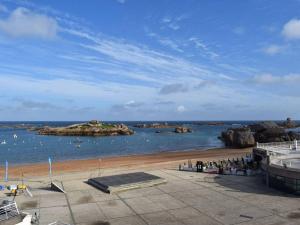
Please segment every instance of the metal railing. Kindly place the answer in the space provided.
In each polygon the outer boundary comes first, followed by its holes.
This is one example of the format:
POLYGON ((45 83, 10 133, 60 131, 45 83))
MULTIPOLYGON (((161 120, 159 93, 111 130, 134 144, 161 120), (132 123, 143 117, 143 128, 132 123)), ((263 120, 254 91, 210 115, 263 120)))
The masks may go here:
POLYGON ((261 143, 257 143, 256 147, 262 149, 266 150, 267 152, 272 154, 272 153, 284 155, 295 153, 295 151, 299 151, 298 146, 298 142, 296 139, 295 141, 279 142, 261 143))
POLYGON ((262 143, 258 143, 257 141, 257 148, 264 148, 262 149, 269 148, 283 148, 292 150, 297 149, 298 142, 296 139, 295 141, 279 142, 262 143))
POLYGON ((0 207, 0 221, 7 220, 11 218, 19 215, 20 214, 18 209, 17 206, 16 202, 8 202, 8 203, 0 207))

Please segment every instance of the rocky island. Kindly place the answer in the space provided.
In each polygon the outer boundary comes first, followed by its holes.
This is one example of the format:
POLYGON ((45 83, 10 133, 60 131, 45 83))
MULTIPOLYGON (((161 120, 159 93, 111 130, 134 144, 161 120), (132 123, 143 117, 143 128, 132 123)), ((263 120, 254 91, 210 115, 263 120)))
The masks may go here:
POLYGON ((195 122, 194 124, 202 126, 222 126, 226 123, 218 121, 217 121, 202 121, 198 122, 195 122))
POLYGON ((226 146, 242 148, 254 146, 257 142, 263 143, 270 142, 278 142, 291 141, 296 139, 300 139, 300 134, 294 131, 288 130, 289 129, 298 127, 300 126, 289 118, 285 122, 281 122, 277 123, 272 121, 267 121, 254 124, 251 124, 247 126, 236 128, 230 128, 222 133, 220 138, 226 146))
MULTIPOLYGON (((148 124, 144 123, 142 124, 138 124, 134 125, 134 127, 141 128, 152 128, 159 129, 174 128, 174 133, 191 133, 192 131, 192 129, 181 125, 175 124, 169 124, 165 122, 166 123, 154 123, 148 124)), ((163 131, 157 130, 156 133, 160 133, 163 131)))
POLYGON ((192 131, 192 129, 187 127, 179 126, 181 127, 176 127, 174 131, 176 133, 191 133, 192 131))
POLYGON ((166 123, 154 123, 148 124, 144 123, 142 124, 138 124, 134 125, 134 127, 141 128, 157 128, 161 129, 166 128, 175 128, 179 125, 173 125, 166 123))
POLYGON ((38 134, 41 135, 46 135, 67 136, 107 136, 126 135, 130 135, 134 134, 134 131, 128 128, 126 125, 122 124, 107 124, 100 122, 96 120, 93 120, 86 123, 84 123, 76 124, 64 127, 44 127, 38 130, 38 134))

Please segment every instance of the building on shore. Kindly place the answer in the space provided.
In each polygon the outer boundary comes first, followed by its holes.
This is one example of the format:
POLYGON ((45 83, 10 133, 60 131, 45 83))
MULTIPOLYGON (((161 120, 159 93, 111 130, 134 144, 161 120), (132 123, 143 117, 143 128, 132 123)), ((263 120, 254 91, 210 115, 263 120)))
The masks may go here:
POLYGON ((300 195, 300 150, 299 141, 295 140, 290 142, 258 143, 253 150, 253 159, 259 163, 263 172, 266 184, 270 187, 274 188, 290 193, 300 195))

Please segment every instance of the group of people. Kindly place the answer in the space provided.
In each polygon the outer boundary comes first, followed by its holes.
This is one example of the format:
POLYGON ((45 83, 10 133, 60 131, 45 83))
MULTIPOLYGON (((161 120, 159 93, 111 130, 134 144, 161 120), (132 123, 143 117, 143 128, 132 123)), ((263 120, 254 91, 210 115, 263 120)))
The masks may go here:
POLYGON ((251 153, 250 155, 246 155, 246 157, 236 158, 224 160, 205 162, 201 161, 197 161, 195 166, 194 167, 190 159, 187 165, 185 163, 183 166, 179 165, 179 170, 187 170, 192 171, 196 170, 198 172, 216 173, 221 174, 242 175, 249 175, 258 168, 258 166, 256 162, 252 160, 252 158, 251 153))

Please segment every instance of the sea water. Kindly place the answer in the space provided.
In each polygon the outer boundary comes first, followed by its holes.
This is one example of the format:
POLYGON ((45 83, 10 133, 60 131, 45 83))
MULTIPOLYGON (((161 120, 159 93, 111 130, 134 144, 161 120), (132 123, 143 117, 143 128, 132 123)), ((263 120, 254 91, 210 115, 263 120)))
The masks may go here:
MULTIPOLYGON (((50 156, 54 161, 60 161, 76 159, 81 159, 98 158, 110 156, 132 155, 141 154, 148 154, 158 152, 186 150, 194 149, 203 150, 213 148, 222 147, 223 143, 218 138, 222 132, 230 127, 248 124, 251 122, 239 121, 228 121, 221 125, 198 125, 194 122, 182 122, 178 121, 169 123, 178 124, 189 127, 193 130, 193 132, 180 134, 174 133, 174 128, 166 129, 140 128, 133 127, 134 124, 146 122, 123 122, 136 132, 132 135, 128 136, 86 137, 62 136, 49 136, 37 135, 37 132, 24 129, 6 128, 4 127, 0 128, 0 156, 0 165, 3 165, 6 160, 11 164, 22 164, 46 162, 50 156), (160 134, 155 132, 160 130, 160 134)), ((73 124, 77 122, 0 122, 0 126, 4 124, 14 125, 17 124, 31 124, 35 126, 64 126, 73 124)))

